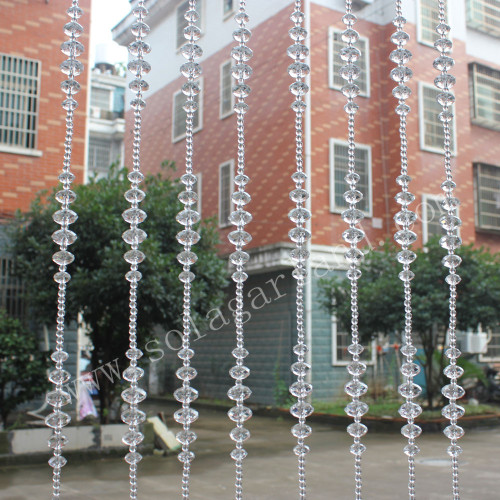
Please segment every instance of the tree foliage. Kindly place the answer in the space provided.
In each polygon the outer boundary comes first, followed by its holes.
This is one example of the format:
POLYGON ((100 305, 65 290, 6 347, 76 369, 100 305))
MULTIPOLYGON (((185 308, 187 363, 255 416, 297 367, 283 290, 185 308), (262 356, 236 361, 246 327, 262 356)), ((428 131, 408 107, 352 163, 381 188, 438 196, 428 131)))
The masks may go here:
POLYGON ((6 426, 8 416, 18 405, 31 400, 45 391, 47 387, 46 370, 48 366, 47 355, 39 351, 36 336, 24 327, 20 321, 7 315, 5 311, 0 309, 0 415, 4 426, 6 426))
MULTIPOLYGON (((431 407, 440 382, 433 359, 435 351, 444 344, 449 320, 449 309, 448 304, 449 288, 445 281, 447 270, 440 262, 445 253, 440 247, 437 239, 432 239, 423 248, 416 250, 417 258, 410 268, 415 274, 412 285, 413 330, 424 351, 425 360, 424 367, 427 389, 427 398, 431 407)), ((362 276, 358 283, 359 289, 359 332, 365 342, 380 333, 387 334, 402 331, 404 326, 403 282, 397 278, 402 266, 396 260, 397 247, 387 242, 380 250, 368 252, 361 266, 362 276)), ((462 247, 458 252, 462 259, 458 272, 462 279, 458 287, 457 319, 459 330, 476 329, 480 323, 484 329, 496 325, 500 320, 500 255, 491 253, 483 248, 474 248, 470 245, 462 247)), ((324 308, 335 314, 343 328, 350 330, 350 280, 335 277, 320 281, 321 299, 324 308)))
MULTIPOLYGON (((123 196, 130 186, 124 169, 109 178, 92 180, 87 184, 73 187, 78 198, 71 207, 78 213, 78 220, 70 227, 79 237, 69 250, 75 255, 75 262, 67 268, 72 277, 68 285, 67 320, 75 320, 80 312, 93 344, 92 363, 95 368, 118 357, 121 370, 127 364, 124 355, 128 345, 128 304, 129 286, 124 277, 129 268, 122 255, 130 248, 122 241, 121 235, 128 227, 120 214, 129 206, 123 196)), ((181 267, 175 258, 181 248, 175 237, 181 227, 174 218, 182 207, 177 197, 182 187, 178 181, 150 174, 141 185, 147 195, 141 206, 149 216, 141 226, 148 234, 148 239, 140 246, 147 259, 139 266, 143 276, 138 289, 138 340, 140 348, 147 341, 155 327, 160 326, 166 331, 173 329, 181 330, 181 319, 183 292, 178 277, 181 267)), ((54 325, 57 288, 52 278, 57 269, 50 259, 56 248, 49 235, 57 228, 51 217, 58 205, 53 196, 44 195, 37 198, 28 213, 18 215, 12 233, 13 253, 16 257, 17 270, 28 284, 28 299, 41 323, 54 325)), ((211 221, 204 221, 200 226, 201 240, 196 246, 198 261, 193 267, 196 278, 192 285, 192 299, 193 319, 201 324, 207 311, 221 304, 226 283, 224 262, 216 255, 218 235, 211 221)), ((107 408, 111 399, 111 387, 104 381, 105 387, 100 390, 102 408, 107 408)))

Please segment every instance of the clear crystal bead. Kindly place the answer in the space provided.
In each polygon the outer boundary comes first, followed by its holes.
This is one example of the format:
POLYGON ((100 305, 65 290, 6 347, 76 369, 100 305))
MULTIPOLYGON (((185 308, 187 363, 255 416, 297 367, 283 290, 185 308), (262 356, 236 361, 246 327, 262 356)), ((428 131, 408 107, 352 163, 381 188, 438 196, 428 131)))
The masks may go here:
POLYGON ((243 406, 234 406, 228 411, 228 415, 231 420, 237 423, 242 423, 247 420, 251 418, 252 412, 250 408, 243 406))
POLYGON ((398 389, 399 394, 404 397, 407 398, 414 398, 419 396, 422 392, 422 388, 418 385, 412 382, 407 382, 405 383, 400 385, 398 389))
POLYGON ((289 389, 291 394, 296 397, 307 397, 312 391, 312 385, 306 382, 301 381, 297 381, 292 384, 289 389))
POLYGON ((174 417, 177 422, 181 424, 190 424, 197 420, 198 416, 198 411, 192 408, 181 408, 174 412, 174 417))
POLYGON ((243 251, 234 251, 230 256, 230 260, 232 264, 237 265, 243 265, 247 263, 249 261, 250 257, 248 253, 243 251))
POLYGON ((72 418, 66 413, 59 410, 55 410, 55 411, 49 414, 45 419, 45 424, 49 427, 54 429, 58 429, 67 425, 68 425, 72 418))
POLYGON ((229 371, 230 376, 234 379, 237 380, 242 380, 246 378, 250 375, 250 369, 245 366, 233 366, 229 371))
POLYGON ((463 375, 464 371, 465 370, 461 367, 457 365, 449 365, 443 370, 444 375, 450 378, 458 379, 459 378, 463 375))
POLYGON ((446 276, 445 281, 450 285, 456 285, 461 282, 461 278, 458 274, 454 273, 450 273, 450 274, 446 276))
POLYGON ((309 197, 309 192, 301 188, 299 188, 294 190, 290 191, 290 196, 291 200, 297 203, 304 203, 309 197))
POLYGON ((459 399, 465 395, 465 391, 461 386, 452 383, 443 387, 441 393, 442 391, 443 396, 449 399, 459 399))
POLYGON ((442 262, 445 267, 451 268, 455 268, 459 266, 461 264, 462 260, 460 256, 453 254, 449 255, 445 255, 447 256, 443 257, 442 262))
POLYGON ((228 240, 234 245, 245 245, 251 242, 253 240, 252 239, 251 235, 247 232, 243 230, 237 230, 230 232, 228 235, 228 240))
POLYGON ((127 201, 131 203, 133 203, 138 202, 138 203, 143 201, 145 197, 145 192, 137 188, 134 188, 127 191, 124 196, 127 201))
POLYGON ((414 424, 407 424, 403 426, 401 430, 401 434, 405 437, 409 439, 413 439, 417 438, 421 435, 422 431, 422 430, 418 425, 414 424))
POLYGON ((126 357, 131 360, 137 360, 139 359, 143 356, 143 352, 139 349, 135 348, 131 348, 126 351, 126 357))
POLYGON ((441 238, 439 242, 440 242, 441 247, 450 250, 455 250, 460 247, 462 243, 461 238, 455 235, 446 235, 442 237, 441 238))
POLYGON ((354 376, 360 376, 365 373, 366 369, 366 364, 362 362, 358 361, 353 361, 348 365, 347 369, 348 373, 349 373, 354 376))
POLYGON ((55 469, 59 469, 65 466, 67 462, 66 458, 62 456, 53 456, 48 462, 51 467, 55 469))
POLYGON ((198 392, 195 388, 189 387, 182 387, 178 389, 174 392, 174 396, 176 400, 182 403, 190 403, 194 401, 198 398, 198 392))
POLYGON ((136 431, 129 431, 125 433, 125 434, 122 438, 122 442, 127 445, 130 446, 136 446, 140 444, 144 439, 144 435, 140 432, 136 431))
POLYGON ((401 373, 406 376, 409 377, 413 377, 420 373, 420 367, 421 366, 416 363, 410 363, 406 362, 402 364, 401 369, 401 373))
POLYGON ((54 434, 49 437, 48 442, 48 446, 53 449, 60 449, 66 445, 69 441, 67 437, 62 434, 58 435, 54 434))
POLYGON ((185 245, 191 245, 196 244, 200 240, 200 236, 197 232, 190 229, 187 229, 182 231, 177 234, 177 240, 180 244, 185 245))
POLYGON ((196 433, 190 430, 182 430, 176 434, 176 439, 182 444, 188 445, 194 442, 197 438, 197 437, 196 433))
POLYGON ((415 444, 409 444, 405 446, 403 450, 405 454, 409 457, 413 457, 417 455, 420 451, 420 447, 415 444))
POLYGON ((366 425, 356 422, 351 424, 347 427, 347 433, 353 437, 359 438, 363 436, 367 433, 368 429, 367 429, 366 425))
POLYGON ((146 420, 146 413, 136 408, 128 408, 122 412, 121 418, 123 422, 129 425, 138 425, 144 423, 146 420))
POLYGON ((132 264, 138 264, 144 261, 145 257, 144 253, 138 250, 130 250, 124 254, 124 260, 129 263, 132 264))
POLYGON ((349 403, 348 403, 345 409, 346 414, 354 418, 355 417, 361 417, 366 414, 369 410, 369 408, 367 404, 363 402, 359 401, 353 401, 349 403))
POLYGON ((312 414, 314 410, 314 408, 308 403, 304 401, 299 401, 291 406, 290 411, 290 412, 294 417, 299 418, 306 418, 312 414))
POLYGON ((182 271, 178 276, 180 281, 184 283, 190 283, 195 279, 195 275, 193 272, 189 271, 182 271))
POLYGON ((133 228, 128 230, 123 233, 122 237, 125 242, 130 245, 137 245, 143 242, 147 237, 146 232, 137 228, 133 228))
POLYGON ((353 355, 360 355, 364 351, 364 347, 360 344, 352 344, 348 346, 348 352, 353 355))
POLYGON ((443 432, 445 436, 449 438, 454 440, 463 437, 464 433, 464 429, 457 425, 453 424, 446 427, 443 432))
POLYGON ((347 223, 350 224, 357 224, 364 219, 364 215, 362 211, 359 210, 354 208, 349 208, 351 209, 344 210, 341 215, 343 220, 347 223))
POLYGON ((130 452, 125 455, 125 461, 130 465, 135 465, 141 461, 142 460, 142 456, 140 453, 136 452, 130 452))
POLYGON ((128 381, 131 382, 136 382, 140 380, 144 375, 144 371, 142 368, 135 366, 129 366, 123 373, 123 378, 128 381))
POLYGON ((74 255, 71 253, 67 251, 58 251, 60 252, 56 252, 53 256, 52 259, 56 264, 61 265, 67 265, 71 264, 74 260, 74 255))
POLYGON ((354 189, 350 189, 343 194, 343 196, 346 202, 350 204, 354 204, 360 202, 363 198, 363 194, 358 190, 354 189))
POLYGON ((311 216, 311 215, 310 211, 304 208, 294 208, 296 209, 292 209, 289 213, 289 217, 292 222, 299 223, 304 223, 309 220, 310 220, 311 216))
POLYGON ((137 224, 141 223, 146 219, 147 215, 144 211, 138 208, 132 208, 125 210, 122 215, 123 219, 127 222, 131 224, 137 224))
POLYGON ((143 389, 135 387, 130 387, 126 389, 121 393, 123 400, 131 404, 137 404, 143 401, 146 397, 146 393, 143 389))
POLYGON ((239 401, 247 399, 251 396, 251 390, 247 386, 241 385, 235 385, 228 390, 228 396, 231 400, 235 401, 239 401))
POLYGON ((350 228, 346 230, 345 230, 342 235, 343 239, 348 243, 358 243, 363 240, 363 239, 365 235, 363 231, 357 228, 350 228))
POLYGON ((399 244, 402 245, 409 245, 413 243, 417 240, 417 236, 415 232, 408 230, 404 229, 404 230, 397 231, 394 236, 395 241, 399 244))
POLYGON ((454 76, 449 74, 443 74, 435 78, 434 82, 436 86, 437 87, 444 90, 448 90, 454 86, 456 82, 456 80, 454 76))
POLYGON ((229 217, 229 221, 235 225, 245 225, 251 222, 252 220, 252 215, 248 212, 242 209, 238 209, 238 210, 232 212, 229 217))
POLYGON ((403 209, 394 216, 394 219, 397 224, 401 226, 406 225, 410 225, 414 223, 417 219, 415 212, 404 209, 403 209))
POLYGON ((310 436, 312 432, 312 430, 310 426, 306 424, 299 423, 293 426, 291 431, 293 436, 299 439, 304 439, 310 436))
POLYGON ((416 260, 416 256, 415 252, 408 250, 405 250, 398 252, 397 257, 398 262, 402 264, 410 264, 416 260))
POLYGON ((70 373, 65 370, 61 370, 58 369, 51 371, 48 376, 49 381, 57 385, 58 384, 64 384, 69 381, 71 377, 70 373))
POLYGON ((291 370, 294 375, 299 376, 305 376, 308 372, 310 370, 310 366, 308 363, 302 362, 296 362, 291 365, 291 370))
POLYGON ((232 459, 239 462, 243 460, 248 456, 247 451, 241 448, 236 448, 231 451, 230 455, 232 459))
POLYGON ((310 448, 308 445, 302 444, 297 444, 293 449, 294 453, 298 456, 302 456, 307 454, 310 452, 310 448))
POLYGON ((47 393, 45 398, 47 403, 52 406, 63 406, 69 404, 72 400, 71 396, 68 392, 61 390, 56 389, 47 393))
POLYGON ((356 380, 350 380, 344 387, 345 391, 349 396, 354 397, 360 397, 367 393, 368 388, 366 384, 360 381, 356 380))
POLYGON ((350 446, 350 451, 353 455, 358 456, 365 452, 366 450, 366 446, 361 443, 355 443, 350 446))
POLYGON ((460 357, 461 353, 462 352, 458 349, 449 347, 445 352, 445 355, 449 358, 451 359, 460 357))
POLYGON ((250 65, 241 63, 243 64, 237 64, 231 67, 232 76, 236 79, 239 80, 246 80, 250 78, 253 73, 251 66, 250 65))
POLYGON ((403 355, 412 357, 416 355, 418 351, 417 348, 412 345, 405 345, 401 348, 401 352, 403 355))
POLYGON ((251 200, 251 196, 246 192, 242 191, 236 191, 232 196, 232 200, 236 205, 240 206, 248 204, 251 200))
POLYGON ((449 456, 453 457, 457 457, 463 452, 462 448, 458 445, 451 445, 447 448, 447 452, 449 456))
POLYGON ((52 234, 52 238, 55 243, 61 246, 66 245, 70 245, 74 243, 77 239, 77 235, 73 231, 66 229, 61 229, 56 231, 52 234))
POLYGON ((297 43, 288 47, 287 52, 287 53, 292 59, 301 60, 306 59, 309 54, 309 50, 308 47, 303 44, 299 43, 297 43))
POLYGON ((249 439, 250 437, 250 433, 246 428, 242 427, 234 427, 230 432, 230 436, 233 441, 241 443, 249 439))
POLYGON ((304 228, 300 227, 292 228, 289 232, 289 236, 292 241, 299 244, 303 244, 305 243, 310 239, 311 235, 310 231, 304 228))
POLYGON ((179 379, 185 381, 189 381, 193 379, 197 376, 197 372, 196 369, 190 366, 183 366, 176 371, 176 374, 179 379))
POLYGON ((412 418, 417 418, 422 412, 422 408, 418 404, 411 402, 406 402, 401 405, 399 409, 399 413, 402 417, 407 419, 412 418))
POLYGON ((54 274, 53 279, 58 283, 63 284, 61 283, 66 283, 70 281, 71 277, 69 273, 62 271, 64 272, 58 272, 54 274))
POLYGON ((181 264, 186 265, 192 265, 197 262, 198 258, 196 254, 194 252, 188 251, 183 251, 177 255, 177 259, 181 264))
POLYGON ((53 361, 57 363, 59 362, 62 363, 68 359, 69 355, 64 351, 55 351, 50 356, 53 361))

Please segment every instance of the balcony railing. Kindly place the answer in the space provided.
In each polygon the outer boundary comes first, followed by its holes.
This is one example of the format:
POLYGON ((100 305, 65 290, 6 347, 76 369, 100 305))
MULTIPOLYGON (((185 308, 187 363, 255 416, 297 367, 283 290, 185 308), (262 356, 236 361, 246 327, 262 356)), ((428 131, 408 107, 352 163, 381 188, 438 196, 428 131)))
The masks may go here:
POLYGON ((500 0, 467 0, 467 25, 472 28, 491 34, 495 36, 500 36, 500 0))

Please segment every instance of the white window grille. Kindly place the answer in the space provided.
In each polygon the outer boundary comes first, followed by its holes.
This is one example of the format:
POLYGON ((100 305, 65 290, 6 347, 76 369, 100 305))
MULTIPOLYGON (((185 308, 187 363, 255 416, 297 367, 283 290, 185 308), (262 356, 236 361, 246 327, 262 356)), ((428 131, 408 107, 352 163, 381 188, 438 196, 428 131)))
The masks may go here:
POLYGON ((0 53, 0 145, 26 149, 36 149, 39 99, 40 95, 40 62, 33 60, 0 53))
MULTIPOLYGON (((348 352, 348 348, 352 341, 350 333, 341 329, 338 324, 335 316, 331 316, 332 349, 332 366, 345 366, 352 362, 352 355, 348 352)), ((372 341, 364 345, 365 348, 360 357, 362 361, 369 365, 375 364, 376 360, 376 348, 375 341, 372 341)))
POLYGON ((488 336, 490 340, 489 340, 486 353, 480 355, 479 360, 482 362, 496 362, 500 361, 500 330, 493 332, 489 332, 488 336))
MULTIPOLYGON (((422 150, 444 154, 444 136, 443 125, 438 116, 442 111, 442 107, 436 100, 437 96, 441 91, 431 85, 419 82, 419 102, 420 136, 420 145, 422 150)), ((455 154, 456 141, 455 136, 455 117, 451 124, 451 148, 452 154, 455 154)), ((454 107, 451 109, 454 111, 454 107)))
POLYGON ((229 217, 233 208, 232 196, 234 189, 233 185, 234 177, 234 161, 231 160, 220 165, 219 170, 219 226, 224 227, 230 225, 229 217))
POLYGON ((472 28, 500 37, 500 0, 467 0, 467 25, 472 28))
POLYGON ((469 69, 472 91, 472 123, 478 125, 497 130, 500 130, 500 71, 474 63, 470 65, 469 69))
MULTIPOLYGON (((346 82, 340 75, 340 69, 345 64, 340 58, 339 52, 346 45, 342 40, 341 35, 342 31, 330 28, 329 33, 329 86, 333 89, 339 90, 344 86, 346 82)), ((360 96, 369 97, 370 93, 370 68, 369 45, 369 39, 361 36, 355 46, 361 51, 361 56, 356 63, 361 68, 361 74, 355 83, 360 87, 360 96)))
MULTIPOLYGON (((188 22, 184 16, 189 7, 189 0, 185 0, 177 6, 176 15, 177 19, 176 30, 176 48, 180 48, 187 41, 184 35, 184 29, 188 26, 188 22)), ((202 0, 198 0, 196 3, 196 9, 199 15, 199 21, 195 24, 201 28, 202 10, 202 0)))
POLYGON ((106 171, 110 166, 112 162, 112 140, 94 137, 89 137, 89 143, 88 160, 89 170, 106 171))
POLYGON ((430 195, 424 194, 422 197, 422 207, 421 211, 422 223, 422 241, 424 244, 428 242, 428 240, 435 236, 442 236, 447 233, 441 226, 440 221, 439 222, 441 216, 446 214, 441 205, 443 198, 441 195, 430 195))
POLYGON ((111 110, 111 90, 97 87, 91 87, 91 97, 90 95, 91 103, 91 107, 95 107, 104 110, 111 110))
POLYGON ((231 69, 232 65, 232 61, 230 60, 222 64, 221 68, 220 83, 220 117, 224 118, 232 114, 233 110, 234 102, 234 96, 232 92, 233 80, 231 69))
POLYGON ((474 164, 475 180, 476 210, 476 225, 481 229, 487 230, 500 231, 500 167, 486 164, 474 164))
POLYGON ((438 39, 438 35, 435 30, 436 27, 439 22, 439 8, 437 0, 418 0, 418 13, 417 34, 417 38, 420 43, 433 46, 435 41, 438 39))
MULTIPOLYGON (((348 146, 347 142, 331 139, 330 142, 330 211, 338 213, 348 207, 343 196, 347 189, 347 185, 344 178, 348 172, 348 146)), ((356 206, 370 217, 372 214, 372 197, 371 174, 371 147, 366 145, 357 144, 355 153, 356 171, 361 177, 356 188, 363 193, 363 198, 356 206)))
MULTIPOLYGON (((186 96, 180 91, 174 94, 173 102, 172 137, 173 143, 185 137, 186 117, 186 112, 183 108, 186 101, 186 96)), ((201 80, 197 83, 199 83, 201 89, 199 94, 195 96, 195 100, 198 104, 198 108, 193 117, 193 134, 202 129, 202 112, 203 100, 202 98, 203 88, 201 80)))

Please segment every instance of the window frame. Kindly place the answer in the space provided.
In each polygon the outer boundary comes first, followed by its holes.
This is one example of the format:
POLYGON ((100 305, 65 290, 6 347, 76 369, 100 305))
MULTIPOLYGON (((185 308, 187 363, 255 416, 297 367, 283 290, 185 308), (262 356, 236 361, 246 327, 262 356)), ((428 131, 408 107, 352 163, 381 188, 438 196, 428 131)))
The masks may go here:
MULTIPOLYGON (((480 187, 479 180, 480 174, 479 172, 482 166, 488 167, 492 167, 498 169, 499 175, 499 183, 500 181, 500 166, 488 164, 483 162, 474 162, 473 165, 474 193, 474 202, 475 222, 476 230, 483 232, 499 234, 500 230, 500 226, 494 227, 487 225, 481 223, 481 214, 480 205, 481 201, 480 194, 480 187)), ((499 188, 499 194, 500 192, 500 186, 499 188)))
POLYGON ((221 120, 231 116, 234 112, 235 97, 232 91, 233 84, 235 83, 235 79, 232 75, 232 71, 231 71, 233 60, 229 59, 225 61, 220 65, 220 81, 219 79, 220 87, 220 91, 219 95, 220 103, 219 109, 220 115, 221 120), (224 112, 223 107, 223 102, 224 81, 223 68, 229 64, 229 69, 231 81, 230 89, 231 101, 231 106, 229 111, 224 112))
POLYGON ((234 180, 235 162, 233 158, 229 160, 224 162, 219 165, 218 190, 218 222, 219 228, 225 228, 231 226, 231 222, 229 220, 229 216, 234 208, 234 204, 232 201, 232 196, 234 193, 234 180), (222 219, 222 188, 221 184, 222 176, 222 168, 229 166, 229 184, 230 190, 229 199, 229 211, 227 219, 225 220, 222 219))
MULTIPOLYGON (((492 15, 485 12, 486 8, 492 8, 486 5, 484 0, 466 0, 466 24, 468 28, 473 29, 492 36, 500 37, 500 25, 498 29, 493 28, 489 28, 487 24, 484 21, 484 19, 492 15), (474 14, 475 13, 482 15, 483 20, 474 19, 472 12, 473 10, 472 5, 476 5, 480 3, 483 9, 478 10, 474 10, 474 14)), ((500 23, 500 10, 499 8, 497 17, 500 23)))
MULTIPOLYGON (((42 61, 37 59, 0 52, 0 60, 4 58, 9 58, 16 59, 21 64, 32 63, 36 69, 36 77, 22 73, 9 72, 0 69, 0 73, 4 73, 13 77, 21 77, 28 78, 35 83, 36 91, 33 95, 35 100, 36 112, 28 114, 25 110, 4 108, 5 112, 10 113, 18 117, 23 117, 32 116, 35 123, 32 129, 24 128, 12 128, 12 134, 16 133, 21 134, 24 138, 23 142, 32 135, 33 146, 29 147, 21 145, 4 142, 0 142, 0 152, 24 155, 42 157, 42 151, 38 150, 40 107, 42 94, 41 89, 42 61)), ((11 96, 16 93, 21 93, 18 89, 9 90, 4 93, 11 96)), ((0 129, 0 137, 3 135, 0 129)))
MULTIPOLYGON (((337 347, 338 333, 340 333, 338 330, 338 322, 336 317, 333 313, 331 316, 331 347, 332 351, 331 358, 331 366, 348 366, 352 361, 352 359, 343 360, 338 358, 337 353, 337 347)), ((369 344, 362 345, 366 348, 371 348, 371 355, 370 359, 363 359, 362 361, 368 366, 375 366, 376 362, 376 358, 377 352, 376 347, 376 343, 375 339, 372 339, 369 344)), ((351 332, 347 332, 348 338, 350 333, 351 332)))
MULTIPOLYGON (((479 354, 479 361, 482 362, 487 363, 496 362, 500 362, 500 351, 498 356, 488 356, 488 355, 487 351, 485 354, 479 354)), ((499 341, 498 347, 500 347, 500 330, 498 330, 494 332, 489 329, 488 330, 489 337, 488 344, 488 348, 491 341, 494 337, 498 337, 498 343, 499 341)), ((497 344, 495 344, 495 347, 497 347, 497 344)))
POLYGON ((222 0, 222 16, 224 21, 230 18, 233 13, 234 15, 235 9, 235 0, 232 0, 232 6, 230 10, 226 11, 223 9, 225 9, 225 5, 224 0, 222 0))
MULTIPOLYGON (((348 142, 334 138, 330 138, 329 143, 329 197, 330 205, 329 209, 331 213, 340 214, 347 208, 344 206, 336 206, 335 201, 335 145, 344 146, 348 146, 348 142)), ((367 166, 368 188, 368 193, 363 193, 364 197, 368 194, 369 198, 368 203, 368 210, 362 210, 366 217, 369 218, 373 217, 373 197, 372 174, 372 146, 365 144, 356 144, 356 149, 367 151, 367 166)))
MULTIPOLYGON (((198 102, 198 107, 197 111, 198 115, 198 123, 197 127, 193 128, 193 134, 197 133, 203 129, 203 96, 204 92, 203 77, 196 81, 200 85, 200 90, 198 102)), ((186 138, 185 127, 182 134, 175 136, 175 126, 176 96, 182 94, 182 90, 179 90, 173 94, 172 101, 172 123, 171 127, 172 131, 171 134, 172 139, 172 143, 176 143, 186 138)))
MULTIPOLYGON (((419 136, 420 150, 438 154, 444 155, 444 142, 442 147, 438 148, 433 146, 429 146, 425 144, 425 133, 424 110, 424 88, 429 88, 440 94, 441 90, 436 87, 432 84, 420 81, 418 84, 418 104, 419 126, 419 136)), ((451 156, 457 156, 457 138, 456 134, 457 130, 456 123, 456 116, 455 107, 453 106, 454 114, 451 129, 452 143, 451 156)), ((438 125, 442 128, 442 124, 438 118, 438 114, 436 114, 436 120, 438 125)))
POLYGON ((441 194, 428 194, 424 193, 422 196, 422 209, 421 214, 422 230, 422 244, 426 244, 429 239, 428 227, 427 206, 427 201, 430 200, 440 203, 445 197, 441 194))
MULTIPOLYGON (((339 86, 334 83, 334 75, 337 73, 334 71, 335 61, 339 58, 339 54, 334 51, 334 35, 337 34, 341 35, 342 31, 330 25, 328 32, 328 85, 330 89, 336 90, 340 91, 343 85, 339 86)), ((364 93, 360 87, 361 91, 359 95, 361 97, 370 98, 371 94, 371 85, 370 70, 371 66, 370 61, 370 39, 367 37, 360 36, 359 40, 365 43, 366 48, 365 52, 366 68, 361 68, 361 70, 366 76, 366 90, 364 93)), ((342 62, 340 62, 340 67, 342 66, 342 62)))
POLYGON ((108 111, 112 111, 113 105, 113 92, 114 88, 110 86, 101 85, 97 84, 98 85, 94 84, 95 85, 91 85, 90 104, 91 109, 92 108, 96 108, 100 110, 108 111), (105 108, 92 104, 92 96, 94 91, 93 89, 102 91, 106 91, 108 94, 108 104, 106 108, 105 108))
MULTIPOLYGON (((478 103, 477 99, 478 95, 477 90, 477 75, 481 76, 480 69, 485 69, 497 74, 497 79, 492 80, 498 82, 499 88, 498 92, 499 96, 498 102, 500 103, 500 70, 475 62, 469 64, 469 78, 471 90, 471 123, 474 125, 493 130, 500 131, 500 121, 490 120, 486 118, 482 118, 477 116, 478 103)), ((494 104, 496 101, 492 99, 491 103, 494 104)), ((500 117, 500 109, 498 113, 500 117)), ((488 77, 488 75, 481 74, 488 77)))
MULTIPOLYGON (((424 45, 434 48, 434 42, 435 41, 431 42, 423 38, 422 19, 422 0, 417 0, 416 6, 417 10, 416 20, 417 20, 416 24, 417 34, 417 42, 424 45)), ((449 3, 447 0, 445 5, 446 11, 447 18, 449 13, 449 3)), ((432 33, 435 33, 434 29, 432 33)), ((437 32, 435 36, 437 37, 437 32)), ((451 33, 449 36, 451 37, 451 33)), ((437 1, 436 4, 437 6, 437 1)))
POLYGON ((25 293, 26 289, 24 281, 14 273, 14 260, 9 254, 4 254, 0 256, 0 308, 3 308, 9 315, 21 320, 25 319, 26 313, 26 303, 23 297, 25 293))
MULTIPOLYGON (((175 46, 178 53, 181 48, 187 41, 182 34, 181 44, 179 42, 179 36, 180 32, 179 27, 179 11, 181 7, 184 3, 188 3, 189 0, 182 0, 178 2, 175 8, 175 46)), ((203 37, 204 27, 204 20, 205 6, 203 0, 198 0, 197 5, 200 9, 201 13, 199 21, 199 27, 203 37)), ((185 12, 185 9, 182 10, 185 12)))

